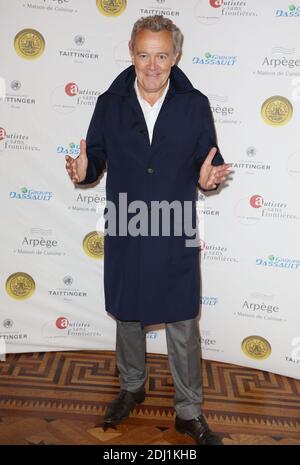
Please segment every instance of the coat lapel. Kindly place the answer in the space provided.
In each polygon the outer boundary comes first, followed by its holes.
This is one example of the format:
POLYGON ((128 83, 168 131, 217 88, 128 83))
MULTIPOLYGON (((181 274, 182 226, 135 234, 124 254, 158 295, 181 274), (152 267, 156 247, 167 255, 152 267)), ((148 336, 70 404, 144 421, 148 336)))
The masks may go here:
POLYGON ((170 100, 175 97, 175 93, 170 82, 170 87, 167 93, 164 101, 155 124, 154 128, 152 141, 151 148, 151 155, 149 161, 152 161, 154 157, 158 154, 161 156, 163 153, 161 149, 168 135, 166 130, 163 128, 166 126, 165 121, 168 120, 169 116, 170 109, 169 104, 170 100))

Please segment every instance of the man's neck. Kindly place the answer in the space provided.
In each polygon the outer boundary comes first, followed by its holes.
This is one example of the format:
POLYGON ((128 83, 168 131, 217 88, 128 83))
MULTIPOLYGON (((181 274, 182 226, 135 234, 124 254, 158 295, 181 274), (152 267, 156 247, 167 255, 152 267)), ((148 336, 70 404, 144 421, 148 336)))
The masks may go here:
POLYGON ((137 80, 137 86, 140 94, 143 99, 145 100, 152 106, 156 103, 163 94, 168 84, 168 80, 161 89, 157 92, 146 92, 141 86, 137 80))

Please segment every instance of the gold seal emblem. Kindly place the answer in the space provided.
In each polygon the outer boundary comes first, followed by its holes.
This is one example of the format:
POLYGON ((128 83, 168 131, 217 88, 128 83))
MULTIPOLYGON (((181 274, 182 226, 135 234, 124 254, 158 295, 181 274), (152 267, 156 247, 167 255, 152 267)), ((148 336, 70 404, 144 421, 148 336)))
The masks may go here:
POLYGON ((86 235, 83 241, 83 248, 87 255, 90 257, 97 259, 102 259, 104 256, 104 234, 98 231, 93 231, 86 235))
POLYGON ((14 46, 17 54, 23 58, 30 60, 35 59, 41 56, 44 51, 45 47, 45 41, 42 35, 37 31, 33 29, 24 29, 19 32, 16 36, 14 40, 14 46))
POLYGON ((6 290, 9 295, 13 298, 19 300, 23 300, 31 297, 35 290, 35 283, 32 277, 26 273, 22 272, 18 272, 13 274, 7 279, 6 284, 6 290))
POLYGON ((274 96, 267 99, 263 104, 261 110, 261 114, 264 121, 268 124, 274 126, 282 126, 286 124, 291 120, 293 112, 293 107, 291 103, 287 98, 280 96, 274 96))
POLYGON ((125 9, 127 4, 127 0, 96 0, 96 4, 98 8, 101 13, 107 16, 117 16, 123 13, 125 9))
POLYGON ((242 343, 242 349, 245 354, 249 357, 253 359, 263 360, 269 357, 271 353, 271 346, 269 342, 265 339, 260 336, 250 336, 246 338, 245 338, 242 343))

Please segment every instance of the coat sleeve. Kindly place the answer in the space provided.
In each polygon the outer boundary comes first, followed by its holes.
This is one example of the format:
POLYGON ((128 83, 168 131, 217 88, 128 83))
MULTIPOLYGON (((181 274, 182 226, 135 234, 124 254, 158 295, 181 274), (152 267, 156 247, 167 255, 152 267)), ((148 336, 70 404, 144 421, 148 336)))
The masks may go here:
MULTIPOLYGON (((198 173, 202 165, 211 148, 215 147, 217 148, 217 152, 213 159, 212 163, 214 166, 218 166, 224 164, 224 161, 217 144, 217 140, 215 128, 213 119, 211 111, 207 97, 205 97, 202 103, 201 114, 201 118, 204 122, 202 131, 199 138, 197 152, 195 160, 198 173)), ((203 191, 207 189, 203 189, 199 184, 199 188, 203 191)), ((216 190, 218 186, 215 188, 209 190, 216 190)))
POLYGON ((86 139, 87 147, 88 166, 87 171, 86 177, 83 182, 78 183, 82 185, 94 183, 102 173, 106 166, 106 159, 107 159, 105 147, 104 132, 103 100, 101 95, 100 97, 99 95, 96 105, 88 130, 86 139))

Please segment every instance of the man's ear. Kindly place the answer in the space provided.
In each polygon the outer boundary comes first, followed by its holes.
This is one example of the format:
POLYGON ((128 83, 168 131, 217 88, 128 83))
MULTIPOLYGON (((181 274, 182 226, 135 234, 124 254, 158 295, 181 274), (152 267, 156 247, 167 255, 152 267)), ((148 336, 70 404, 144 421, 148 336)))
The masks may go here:
POLYGON ((128 44, 130 56, 131 56, 132 63, 134 64, 134 56, 132 48, 132 44, 131 39, 128 44))

